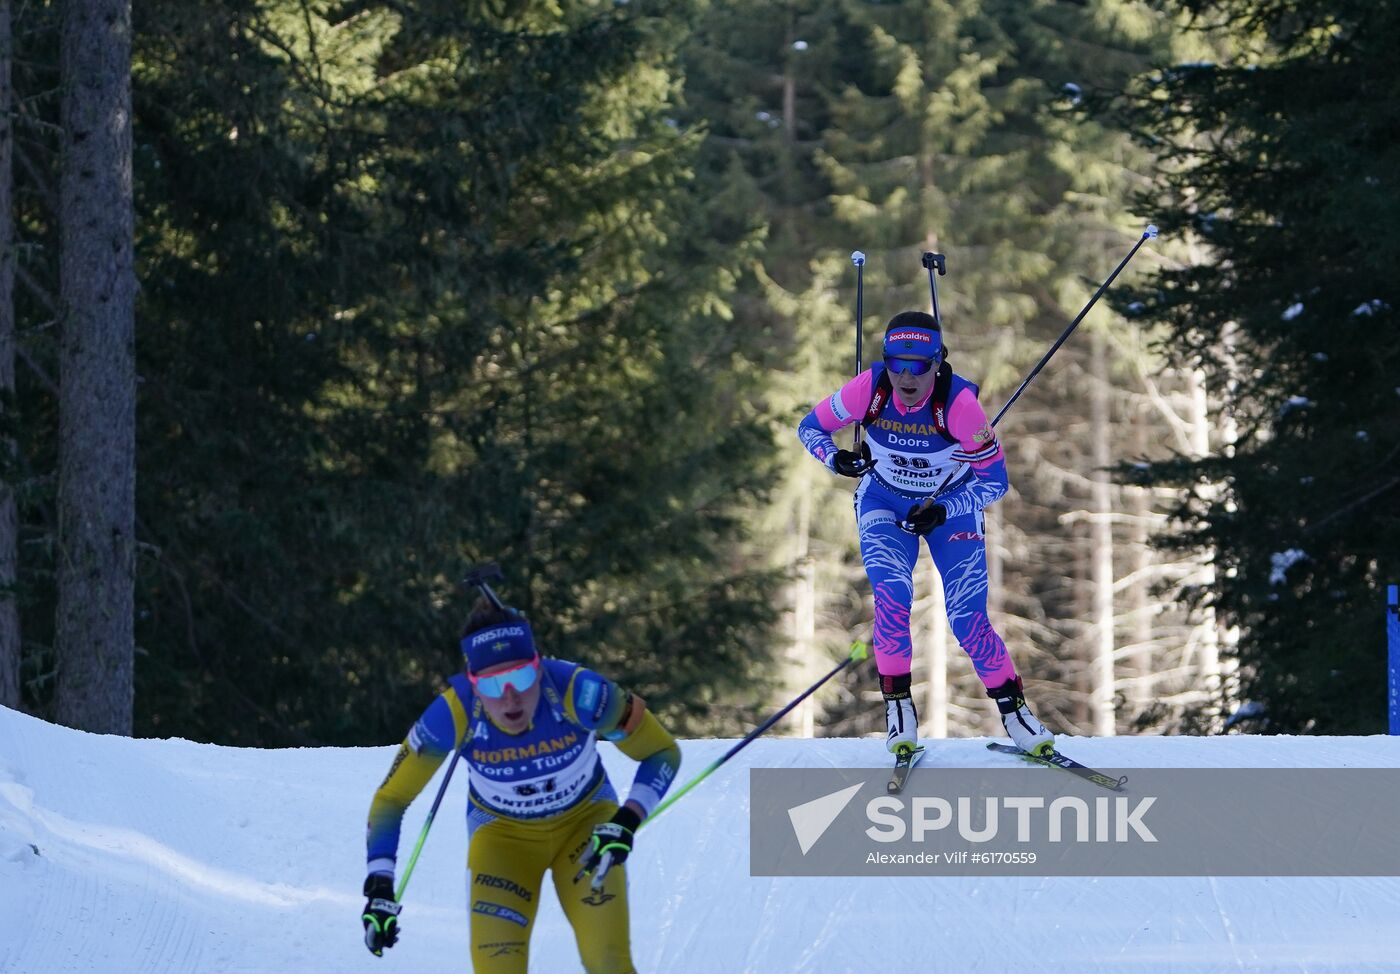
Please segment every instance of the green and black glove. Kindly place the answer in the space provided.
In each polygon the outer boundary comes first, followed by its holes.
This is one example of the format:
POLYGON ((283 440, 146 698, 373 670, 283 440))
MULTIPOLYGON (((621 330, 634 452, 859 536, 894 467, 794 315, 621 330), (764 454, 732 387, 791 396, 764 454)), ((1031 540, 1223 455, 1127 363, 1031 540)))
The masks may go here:
POLYGON ((368 899, 362 915, 366 947, 377 956, 382 956, 383 950, 396 944, 399 932, 398 917, 402 906, 396 901, 392 876, 381 873, 375 873, 366 878, 363 891, 368 899))
POLYGON ((611 867, 624 863, 633 848, 634 834, 642 819, 630 808, 623 805, 609 821, 595 826, 592 834, 590 848, 581 861, 581 869, 578 878, 590 874, 597 868, 605 854, 611 854, 611 867))

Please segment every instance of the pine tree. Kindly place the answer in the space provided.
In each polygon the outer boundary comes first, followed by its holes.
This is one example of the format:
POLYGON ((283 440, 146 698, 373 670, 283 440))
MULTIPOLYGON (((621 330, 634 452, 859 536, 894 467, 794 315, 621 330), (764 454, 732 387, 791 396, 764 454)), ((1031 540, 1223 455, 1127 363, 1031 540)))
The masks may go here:
POLYGON ((53 698, 57 665, 53 653, 55 557, 58 521, 55 505, 58 414, 58 248, 60 94, 59 71, 60 12, 55 4, 26 4, 11 8, 13 111, 7 116, 13 165, 11 204, 14 344, 14 393, 6 403, 5 433, 12 437, 13 447, 2 476, 15 502, 16 531, 15 574, 10 592, 17 615, 19 707, 46 713, 53 698))
POLYGON ((1216 417, 1238 428, 1235 444, 1203 458, 1153 464, 1143 481, 1178 488, 1183 499, 1174 512, 1182 531, 1167 540, 1172 546, 1215 550, 1215 584, 1195 593, 1241 632, 1236 649, 1242 692, 1265 712, 1263 726, 1278 732, 1365 733, 1382 727, 1384 684, 1379 618, 1385 581, 1395 581, 1400 524, 1393 499, 1400 484, 1400 342, 1396 342, 1394 267, 1400 240, 1389 214, 1398 204, 1386 190, 1394 165, 1398 78, 1386 41, 1400 25, 1394 4, 1324 3, 1255 4, 1201 1, 1181 4, 1199 27, 1230 40, 1241 52, 1223 61, 1181 63, 1142 78, 1120 117, 1158 158, 1159 185, 1142 200, 1170 235, 1199 244, 1199 260, 1162 271, 1140 295, 1147 316, 1170 330, 1169 350, 1177 364, 1198 367, 1214 386, 1230 390, 1216 417))
POLYGON ((55 645, 58 668, 56 717, 69 726, 105 733, 130 734, 132 728, 134 647, 136 407, 134 230, 131 123, 131 8, 129 0, 73 0, 63 6, 61 62, 64 87, 62 122, 63 146, 59 198, 61 335, 58 516, 58 574, 55 645))
POLYGON ((160 327, 142 343, 149 405, 143 412, 143 512, 157 556, 145 570, 141 729, 248 742, 388 739, 420 708, 438 673, 455 665, 455 631, 466 608, 455 579, 468 563, 492 559, 506 567, 505 595, 534 617, 544 650, 606 668, 680 727, 732 727, 735 713, 709 710, 718 693, 762 686, 769 579, 749 566, 736 509, 760 496, 767 428, 754 406, 753 339, 727 306, 736 266, 751 245, 746 235, 717 236, 688 190, 697 137, 673 125, 674 53, 690 13, 682 6, 356 4, 308 17, 302 5, 228 2, 214 9, 154 8, 141 20, 137 115, 147 244, 148 314, 160 327))
POLYGON ((11 120, 14 102, 12 75, 13 53, 12 15, 9 0, 0 0, 0 706, 18 709, 20 702, 20 674, 22 650, 20 620, 16 596, 18 557, 18 515, 13 486, 17 469, 14 440, 9 428, 14 411, 16 341, 14 283, 13 134, 11 120))
MULTIPOLYGON (((742 212, 761 213, 771 229, 762 267, 749 292, 762 301, 754 315, 790 344, 789 372, 774 383, 774 405, 804 409, 851 373, 853 272, 846 256, 855 248, 866 251, 866 362, 877 352, 881 324, 898 309, 928 307, 928 285, 918 259, 923 250, 945 250, 951 271, 939 286, 955 367, 981 383, 989 415, 1060 331, 1135 237, 1120 212, 1136 174, 1122 135, 1057 111, 1075 87, 1121 81, 1167 46, 1168 22, 1131 4, 913 3, 815 5, 792 2, 743 6, 715 5, 699 34, 705 50, 691 56, 690 103, 716 113, 708 145, 709 171, 742 212)), ((1006 435, 1014 494, 990 512, 990 569, 1000 579, 992 607, 1017 659, 1035 680, 1078 680, 1084 671, 1076 660, 1056 661, 1080 638, 1078 551, 1088 542, 1058 520, 1087 479, 1088 443, 1066 417, 1089 411, 1074 363, 1089 356, 1071 348, 1022 400, 1006 435)), ((825 580, 814 615, 831 626, 824 648, 835 656, 869 615, 858 597, 863 586, 844 485, 833 484, 789 443, 775 545, 794 567, 806 604, 813 601, 811 579, 825 580), (808 539, 793 550, 782 547, 791 538, 808 539)), ((925 707, 926 716, 964 732, 995 725, 980 686, 960 661, 951 700, 940 689, 943 674, 922 670, 939 708, 925 707)), ((842 686, 825 720, 827 732, 850 733, 870 728, 876 710, 842 686)), ((936 596, 915 607, 920 629, 936 642, 944 628, 936 596)), ((1051 695, 1048 709, 1064 717, 1081 696, 1077 692, 1051 695)), ((919 590, 933 589, 920 569, 919 590)))
MULTIPOLYGON (((810 0, 780 0, 749 4, 713 3, 684 50, 686 70, 685 117, 706 127, 700 159, 702 183, 714 214, 735 234, 761 227, 763 246, 740 285, 735 311, 763 338, 774 366, 765 380, 762 409, 777 420, 773 499, 753 520, 772 564, 787 575, 785 652, 776 696, 784 703, 845 656, 863 615, 858 596, 863 577, 849 528, 851 486, 816 466, 797 441, 792 429, 816 396, 838 386, 853 373, 855 273, 848 254, 862 243, 834 233, 830 218, 831 186, 818 161, 831 120, 831 91, 841 72, 841 37, 848 24, 842 7, 810 0)), ((833 683, 794 712, 788 727, 799 735, 815 733, 822 700, 849 698, 859 675, 833 683)), ((828 722, 821 732, 836 732, 828 722)))

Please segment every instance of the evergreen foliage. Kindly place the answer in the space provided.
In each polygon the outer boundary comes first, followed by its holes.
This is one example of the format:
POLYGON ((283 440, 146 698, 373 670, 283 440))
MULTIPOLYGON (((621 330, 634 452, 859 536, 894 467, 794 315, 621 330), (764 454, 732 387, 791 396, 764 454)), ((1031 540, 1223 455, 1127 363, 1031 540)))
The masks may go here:
MULTIPOLYGON (((687 106, 709 124, 704 174, 735 219, 763 217, 769 241, 740 305, 791 341, 786 369, 769 387, 775 414, 798 416, 852 374, 853 361, 854 249, 866 251, 864 345, 866 366, 877 356, 884 322, 898 310, 929 307, 928 285, 918 257, 927 249, 948 253, 949 276, 940 279, 940 295, 954 367, 980 384, 989 416, 1060 331, 1135 237, 1121 215, 1137 160, 1121 133, 1059 113, 1068 86, 1123 81, 1168 47, 1168 25, 1161 16, 1126 3, 918 2, 825 4, 774 0, 763 3, 714 3, 687 50, 687 106)), ((1071 692, 1079 675, 1073 642, 1082 628, 1076 558, 1083 541, 1059 520, 1084 478, 1085 438, 1069 418, 1087 413, 1082 381, 1064 360, 1029 392, 1004 430, 1014 494, 1000 506, 1007 574, 992 598, 1007 600, 994 613, 1019 663, 1035 678, 1062 682, 1071 692)), ((784 477, 766 523, 776 557, 816 592, 819 649, 836 661, 870 615, 850 511, 850 486, 821 472, 789 435, 783 442, 784 477)), ((879 707, 847 681, 827 710, 825 733, 862 733, 879 725, 879 707)), ((969 667, 959 663, 966 729, 988 712, 985 697, 969 667)), ((929 581, 920 570, 915 588, 926 595, 929 581)))
POLYGON ((1169 235, 1195 243, 1197 259, 1162 271, 1135 297, 1145 319, 1168 327, 1167 352, 1176 365, 1199 365, 1226 395, 1219 416, 1239 429, 1234 444, 1214 456, 1153 464, 1144 480, 1183 491, 1175 516, 1183 529, 1168 544, 1214 550, 1218 582, 1195 595, 1239 628, 1240 689, 1267 715, 1263 726, 1277 732, 1374 733, 1382 730, 1385 697, 1384 586, 1400 577, 1400 338, 1394 269, 1400 256, 1395 177, 1400 156, 1400 71, 1389 44, 1400 29, 1400 7, 1393 3, 1188 1, 1182 4, 1196 28, 1231 39, 1241 53, 1220 62, 1179 63, 1140 79, 1116 115, 1158 159, 1157 182, 1139 201, 1169 235))
MULTIPOLYGON (((727 300, 751 236, 719 236, 689 189, 697 136, 668 122, 677 80, 673 54, 691 16, 686 5, 535 5, 348 3, 325 9, 287 1, 168 2, 136 6, 135 105, 141 304, 138 324, 140 532, 137 731, 245 744, 382 742, 400 734, 458 658, 455 638, 467 605, 455 581, 470 562, 500 560, 508 576, 501 592, 533 617, 544 651, 592 664, 636 689, 679 731, 734 727, 736 712, 709 709, 718 694, 740 704, 761 686, 770 577, 749 564, 737 509, 760 502, 768 424, 754 407, 755 336, 734 322, 727 300)), ((26 603, 27 633, 40 631, 52 596, 41 587, 26 603)), ((30 706, 44 707, 43 689, 31 686, 30 706)))
MULTIPOLYGON (((1109 682, 1138 696, 1119 726, 1166 727, 1199 699, 1185 613, 1172 586, 1194 584, 1204 630, 1238 626, 1239 681, 1277 730, 1377 731, 1382 710, 1380 601, 1396 570, 1400 410, 1393 288, 1397 78, 1384 44, 1399 25, 1395 5, 1313 0, 1085 0, 709 0, 336 0, 152 0, 134 6, 138 421, 137 731, 245 744, 381 743, 398 735, 457 661, 461 570, 482 560, 502 562, 502 595, 532 616, 545 651, 591 664, 630 685, 680 733, 734 733, 756 720, 774 682, 803 688, 843 654, 870 617, 845 483, 809 460, 790 432, 804 411, 853 372, 854 249, 865 250, 865 365, 894 311, 928 306, 923 250, 949 255, 939 291, 955 368, 978 383, 991 416, 1150 220, 1165 232, 1151 259, 1182 259, 1133 292, 1139 266, 1116 285, 1131 334, 1100 305, 1001 426, 1014 492, 993 511, 993 613, 1049 724, 1085 732, 1093 669, 1095 517, 1133 522, 1112 537, 1119 654, 1132 657, 1109 682), (1205 385, 1234 441, 1215 451, 1170 413, 1205 385), (1180 524, 1154 564, 1136 539, 1166 498, 1180 524), (1111 512, 1093 469, 1102 455, 1157 461, 1125 473, 1111 512), (1081 111, 1137 75, 1119 114, 1081 111), (1123 218, 1123 201, 1142 186, 1139 224, 1123 218)), ((15 7, 16 392, 1 415, 17 455, 2 473, 18 504, 23 706, 52 712, 57 470, 58 4, 15 7)), ((866 733, 880 723, 869 670, 827 691, 822 733, 866 733)), ((975 734, 993 718, 974 676, 954 652, 950 731, 975 734)))
POLYGON ((21 705, 49 704, 55 689, 54 628, 55 545, 57 536, 58 320, 58 254, 59 12, 55 3, 12 5, 13 165, 12 207, 15 277, 13 300, 16 362, 14 394, 5 411, 6 432, 14 438, 15 450, 2 474, 14 493, 17 511, 17 572, 13 597, 19 611, 21 705))

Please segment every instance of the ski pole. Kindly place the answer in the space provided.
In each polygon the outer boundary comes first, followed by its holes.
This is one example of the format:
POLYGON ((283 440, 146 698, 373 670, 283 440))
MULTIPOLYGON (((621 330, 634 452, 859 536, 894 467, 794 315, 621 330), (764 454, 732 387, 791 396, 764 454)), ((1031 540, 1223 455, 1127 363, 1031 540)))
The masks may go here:
POLYGON ((455 749, 452 755, 451 761, 421 831, 395 893, 395 901, 402 902, 404 892, 424 844, 429 831, 452 776, 454 770, 462 753, 461 749, 455 749))
POLYGON ((946 276, 946 255, 930 252, 924 252, 921 259, 922 265, 927 269, 928 273, 931 295, 932 313, 936 324, 941 331, 941 317, 934 274, 934 269, 937 269, 939 276, 946 276))
POLYGON ((651 822, 663 811, 672 805, 707 777, 767 730, 809 696, 850 664, 862 662, 869 657, 869 647, 863 642, 857 641, 852 646, 846 659, 826 674, 732 747, 721 757, 713 762, 672 796, 657 806, 643 824, 651 822))
MULTIPOLYGON (((862 371, 862 331, 863 309, 863 269, 866 259, 864 253, 859 251, 853 251, 850 258, 857 270, 857 290, 855 320, 856 355, 854 376, 859 376, 862 371)), ((854 427, 853 439, 854 449, 859 452, 862 436, 862 425, 858 422, 854 427)))
POLYGON ((469 569, 462 581, 464 587, 477 587, 497 611, 505 611, 506 608, 488 584, 491 580, 501 580, 503 576, 500 567, 496 562, 482 564, 469 569))
MULTIPOLYGON (((426 819, 395 894, 396 901, 401 901, 408 882, 459 759, 465 746, 465 741, 463 747, 454 750, 451 761, 426 819)), ((497 563, 487 563, 471 568, 462 581, 463 586, 478 588, 496 610, 504 610, 504 605, 488 584, 490 580, 500 580, 503 576, 497 563)))
MULTIPOLYGON (((745 747, 756 739, 810 695, 852 663, 860 663, 869 657, 869 647, 864 642, 856 641, 852 646, 846 659, 817 681, 732 747, 722 756, 714 761, 667 799, 658 805, 639 826, 637 830, 653 821, 662 812, 674 804, 745 747)), ((594 871, 594 877, 591 885, 594 890, 601 889, 607 871, 611 866, 611 853, 603 855, 594 871)))
POLYGON ((1157 236, 1158 227, 1149 224, 1138 240, 1109 276, 1098 288, 1088 302, 1032 370, 991 422, 994 427, 1048 362, 1054 354, 1064 343, 1082 320, 1136 253, 1145 241, 1157 236))
MULTIPOLYGON (((1132 248, 1095 292, 1090 299, 1023 381, 1015 392, 991 421, 991 426, 995 426, 1039 373, 1058 349, 1063 345, 1075 329, 1144 243, 1158 234, 1158 228, 1150 223, 1132 248)), ((959 464, 945 479, 935 492, 915 507, 911 513, 926 509, 935 502, 937 497, 962 471, 963 465, 959 464)), ((929 278, 932 282, 932 270, 929 278)), ((925 254, 925 259, 932 255, 925 254)))

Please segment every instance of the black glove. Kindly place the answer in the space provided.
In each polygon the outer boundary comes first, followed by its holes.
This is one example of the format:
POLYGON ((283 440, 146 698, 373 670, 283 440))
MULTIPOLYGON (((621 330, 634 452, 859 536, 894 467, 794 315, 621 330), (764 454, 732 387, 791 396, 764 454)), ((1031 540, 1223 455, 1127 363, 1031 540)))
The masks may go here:
POLYGON ((947 518, 946 508, 941 504, 937 504, 926 501, 915 505, 906 513, 904 520, 900 521, 898 526, 904 531, 922 536, 927 534, 944 523, 947 518))
POLYGON ((832 459, 831 468, 838 474, 846 477, 859 478, 874 468, 876 462, 871 457, 871 453, 868 443, 862 441, 859 452, 844 450, 837 450, 832 459))
POLYGON ((609 822, 597 824, 593 830, 590 847, 582 859, 580 872, 575 879, 576 883, 583 875, 591 874, 597 867, 606 853, 612 854, 610 867, 624 863, 633 848, 634 834, 642 819, 630 808, 624 805, 613 816, 609 822))
POLYGON ((398 921, 401 905, 395 899, 392 877, 386 874, 376 873, 366 878, 363 892, 368 898, 362 917, 365 933, 365 942, 368 949, 377 956, 381 956, 384 948, 392 947, 397 941, 399 930, 398 921))

